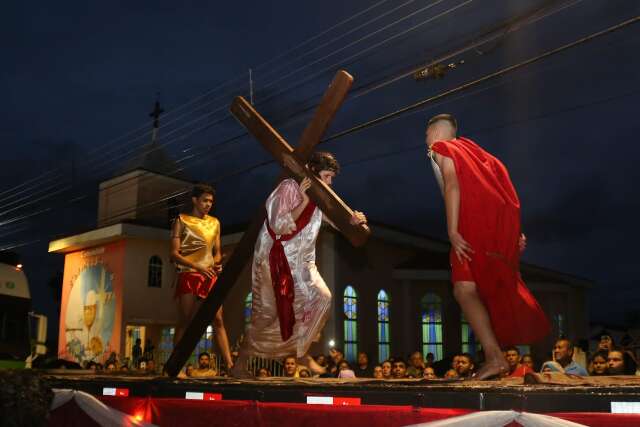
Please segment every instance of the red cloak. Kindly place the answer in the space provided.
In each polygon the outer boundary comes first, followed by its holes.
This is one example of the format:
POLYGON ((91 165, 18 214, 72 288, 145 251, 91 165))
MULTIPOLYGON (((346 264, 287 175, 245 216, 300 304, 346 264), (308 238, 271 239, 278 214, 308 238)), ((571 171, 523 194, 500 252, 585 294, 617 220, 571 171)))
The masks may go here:
POLYGON ((497 159, 469 139, 459 138, 449 141, 438 141, 430 148, 435 152, 453 160, 460 189, 460 207, 458 231, 474 250, 469 266, 480 296, 489 313, 493 330, 500 345, 530 344, 543 338, 550 332, 550 324, 543 311, 522 280, 520 273, 520 252, 518 243, 520 235, 520 202, 505 166, 497 159))

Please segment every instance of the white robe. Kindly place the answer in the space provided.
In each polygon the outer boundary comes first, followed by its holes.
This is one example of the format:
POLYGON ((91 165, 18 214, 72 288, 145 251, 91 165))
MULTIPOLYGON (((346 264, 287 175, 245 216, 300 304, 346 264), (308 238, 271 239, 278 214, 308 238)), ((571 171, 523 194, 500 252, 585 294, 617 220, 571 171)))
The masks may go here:
MULTIPOLYGON (((269 256, 273 241, 264 224, 255 246, 252 268, 252 309, 251 322, 248 326, 245 335, 247 350, 250 355, 268 358, 280 358, 292 355, 300 357, 306 354, 312 342, 317 340, 326 322, 331 305, 331 293, 318 271, 315 262, 315 247, 322 221, 322 212, 316 207, 308 224, 290 240, 282 242, 294 282, 294 303, 295 322, 292 336, 286 341, 282 341, 276 304, 270 271, 269 256)), ((272 230, 278 236, 290 233, 295 230, 295 222, 290 212, 302 202, 297 183, 291 179, 286 179, 275 189, 266 201, 267 219, 272 230)))

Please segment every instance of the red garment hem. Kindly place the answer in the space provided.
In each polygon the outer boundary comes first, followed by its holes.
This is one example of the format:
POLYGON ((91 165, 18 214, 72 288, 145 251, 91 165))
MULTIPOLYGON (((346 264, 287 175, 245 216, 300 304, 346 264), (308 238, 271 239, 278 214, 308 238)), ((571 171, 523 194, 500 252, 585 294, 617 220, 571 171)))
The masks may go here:
POLYGON ((217 276, 213 276, 210 280, 200 273, 192 272, 183 272, 178 275, 177 287, 174 294, 174 298, 178 298, 182 295, 188 294, 192 294, 201 299, 205 299, 213 288, 217 280, 217 276))

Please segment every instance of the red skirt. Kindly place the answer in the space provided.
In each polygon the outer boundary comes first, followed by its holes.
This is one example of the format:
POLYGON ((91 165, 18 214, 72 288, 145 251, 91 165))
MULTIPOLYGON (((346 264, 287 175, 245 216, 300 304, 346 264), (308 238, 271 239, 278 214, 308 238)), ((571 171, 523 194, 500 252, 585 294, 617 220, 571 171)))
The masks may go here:
POLYGON ((452 269, 452 283, 461 282, 475 282, 477 291, 486 308, 491 320, 492 327, 498 342, 502 346, 525 344, 531 344, 541 340, 549 333, 550 325, 544 312, 523 281, 518 271, 504 262, 499 257, 477 253, 473 254, 471 263, 465 260, 460 261, 452 248, 450 252, 450 261, 452 269))
POLYGON ((182 272, 178 274, 178 279, 174 297, 177 298, 185 294, 192 294, 201 299, 205 299, 213 288, 217 280, 217 276, 214 275, 210 280, 200 273, 194 272, 182 272))

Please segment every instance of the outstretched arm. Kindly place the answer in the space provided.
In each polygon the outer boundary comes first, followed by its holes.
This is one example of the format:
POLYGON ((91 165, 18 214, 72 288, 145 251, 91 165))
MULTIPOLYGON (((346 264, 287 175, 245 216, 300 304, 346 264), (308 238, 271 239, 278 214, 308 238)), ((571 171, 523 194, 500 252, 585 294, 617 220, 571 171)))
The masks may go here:
POLYGON ((444 196, 449 239, 460 261, 463 259, 471 260, 470 256, 473 252, 471 247, 460 234, 458 230, 460 207, 460 190, 453 160, 449 158, 436 153, 435 159, 442 173, 444 184, 444 196))

